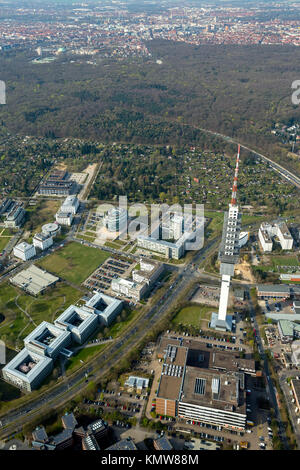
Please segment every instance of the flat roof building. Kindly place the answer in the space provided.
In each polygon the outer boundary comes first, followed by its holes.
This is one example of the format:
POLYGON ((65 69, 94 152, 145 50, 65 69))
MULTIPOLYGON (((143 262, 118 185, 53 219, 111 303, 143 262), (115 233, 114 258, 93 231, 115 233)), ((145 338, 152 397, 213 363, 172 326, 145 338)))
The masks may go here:
POLYGON ((15 257, 22 259, 24 261, 26 261, 32 258, 36 255, 36 251, 34 246, 31 244, 26 243, 28 242, 22 242, 20 243, 14 247, 13 253, 15 257))
POLYGON ((88 312, 80 308, 73 305, 70 305, 54 322, 57 327, 64 329, 71 332, 72 340, 80 344, 84 343, 90 335, 94 332, 97 327, 98 323, 98 315, 91 312, 88 312))
POLYGON ((137 282, 131 281, 127 279, 122 278, 118 277, 120 278, 113 279, 111 283, 111 287, 112 291, 116 292, 128 298, 132 298, 137 301, 141 300, 148 290, 148 285, 144 283, 141 284, 137 282))
POLYGON ((97 315, 101 324, 110 325, 114 321, 117 316, 123 309, 123 304, 120 300, 97 291, 95 291, 93 297, 89 300, 88 300, 83 308, 84 310, 91 311, 97 315))
POLYGON ((73 214, 70 212, 64 212, 60 211, 56 213, 56 222, 61 225, 71 226, 74 217, 73 214))
POLYGON ((33 239, 33 245, 37 248, 44 250, 48 249, 49 247, 53 245, 53 240, 52 236, 48 233, 47 234, 43 233, 36 233, 33 239))
POLYGON ((79 204, 78 198, 74 195, 72 195, 67 197, 61 206, 60 211, 61 212, 66 213, 70 213, 74 215, 76 214, 78 210, 79 204))
POLYGON ((39 268, 32 264, 31 266, 15 275, 10 280, 11 283, 21 288, 30 294, 35 296, 41 293, 46 289, 51 286, 55 285, 59 278, 39 268))
POLYGON ((30 351, 31 351, 42 356, 47 356, 55 359, 58 355, 62 349, 69 345, 71 341, 71 336, 70 332, 58 327, 57 326, 45 321, 43 321, 40 325, 33 330, 24 340, 25 347, 30 351))
POLYGON ((53 369, 53 361, 51 358, 37 354, 25 348, 15 356, 2 370, 2 374, 4 379, 20 389, 29 392, 37 388, 53 369))
POLYGON ((137 450, 137 448, 131 438, 127 438, 116 443, 104 450, 114 450, 121 451, 128 450, 132 451, 133 450, 137 450))
POLYGON ((25 211, 23 207, 19 205, 15 205, 11 211, 9 212, 5 221, 4 224, 6 228, 19 228, 22 224, 24 220, 25 215, 25 211))

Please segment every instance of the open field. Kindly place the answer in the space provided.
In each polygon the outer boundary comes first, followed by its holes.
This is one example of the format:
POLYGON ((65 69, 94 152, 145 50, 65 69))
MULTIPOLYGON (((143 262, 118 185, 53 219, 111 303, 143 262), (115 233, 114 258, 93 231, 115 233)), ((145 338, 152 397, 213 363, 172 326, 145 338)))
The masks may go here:
POLYGON ((201 328, 202 324, 205 323, 206 328, 208 325, 208 320, 210 322, 211 312, 217 309, 203 305, 191 305, 181 309, 176 316, 172 321, 173 325, 175 326, 180 324, 188 326, 193 326, 197 328, 201 328))
POLYGON ((75 284, 79 285, 101 264, 110 256, 108 253, 95 248, 85 246, 75 242, 72 242, 56 252, 44 258, 39 264, 42 268, 63 278, 75 284))
POLYGON ((27 208, 28 215, 28 219, 24 226, 25 229, 31 231, 33 234, 41 231, 41 227, 45 224, 51 222, 55 219, 55 214, 58 210, 62 203, 62 200, 57 200, 41 199, 43 200, 38 200, 36 206, 31 206, 27 208))
POLYGON ((42 295, 35 297, 30 296, 19 289, 7 283, 0 286, 0 312, 3 312, 5 319, 0 325, 0 338, 13 348, 19 348, 23 346, 22 339, 26 336, 40 323, 45 320, 51 322, 66 308, 71 304, 77 302, 83 294, 80 291, 61 282, 54 287, 50 289, 42 295), (24 312, 26 312, 33 319, 33 324, 24 312))

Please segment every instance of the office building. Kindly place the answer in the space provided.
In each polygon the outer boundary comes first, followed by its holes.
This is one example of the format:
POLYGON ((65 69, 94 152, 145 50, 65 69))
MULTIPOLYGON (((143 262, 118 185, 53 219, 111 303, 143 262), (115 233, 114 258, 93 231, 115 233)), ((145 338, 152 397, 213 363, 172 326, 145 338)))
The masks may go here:
POLYGON ((55 217, 58 224, 67 226, 71 226, 74 217, 73 214, 71 212, 67 212, 69 213, 58 211, 60 212, 57 212, 55 217))
POLYGON ((259 239, 264 252, 268 252, 272 251, 273 247, 273 239, 276 235, 281 246, 282 250, 292 250, 293 246, 293 238, 285 222, 280 220, 272 223, 263 222, 260 227, 259 232, 259 239))
POLYGON ((128 220, 128 216, 127 211, 123 208, 113 208, 109 210, 107 214, 104 218, 104 224, 107 229, 111 232, 123 232, 127 230, 128 220))
POLYGON ((15 246, 13 250, 13 252, 14 256, 25 261, 26 261, 32 258, 36 255, 36 250, 34 246, 35 245, 29 244, 26 242, 21 242, 21 243, 15 246))
POLYGON ((65 195, 65 196, 69 195, 73 192, 74 188, 74 182, 68 179, 68 173, 64 171, 54 170, 47 179, 40 184, 38 192, 42 195, 54 195, 61 196, 65 195))
POLYGON ((95 313, 98 317, 98 321, 102 324, 109 326, 121 312, 123 308, 123 302, 113 297, 107 295, 100 292, 95 291, 93 297, 89 300, 88 300, 83 308, 86 311, 95 313))
POLYGON ((251 359, 244 359, 232 351, 222 351, 212 348, 208 348, 205 344, 194 339, 188 339, 163 336, 160 341, 158 352, 158 356, 163 362, 161 375, 157 392, 156 405, 156 413, 218 426, 222 428, 240 430, 245 429, 247 417, 246 407, 245 374, 256 376, 255 361, 251 359))
POLYGON ((153 443, 155 450, 162 451, 169 451, 173 450, 173 447, 167 437, 163 436, 159 438, 154 440, 153 443))
POLYGON ((131 298, 137 301, 141 300, 144 297, 148 290, 148 285, 144 283, 142 284, 136 282, 121 278, 112 279, 111 286, 112 291, 117 293, 128 298, 131 298))
POLYGON ((42 226, 42 233, 46 235, 50 236, 53 238, 57 236, 61 231, 61 227, 58 223, 54 222, 55 223, 49 223, 42 226))
POLYGON ((76 196, 74 195, 67 197, 61 206, 60 211, 64 213, 70 213, 74 215, 77 213, 79 206, 79 202, 76 196))
POLYGON ((71 342, 71 336, 70 332, 58 327, 57 326, 45 321, 43 321, 40 325, 35 328, 24 340, 24 344, 26 349, 34 353, 42 356, 46 356, 50 357, 54 359, 58 356, 62 349, 68 346, 71 342))
POLYGON ((98 316, 92 312, 88 312, 80 308, 73 305, 70 305, 54 322, 56 326, 60 328, 71 332, 72 340, 80 344, 84 343, 90 335, 94 332, 97 327, 98 323, 98 316))
POLYGON ((33 245, 43 251, 47 249, 51 246, 53 245, 53 239, 51 235, 42 233, 36 233, 33 239, 33 245))
POLYGON ((2 374, 4 379, 22 390, 30 392, 38 387, 53 369, 53 360, 50 358, 36 353, 25 348, 15 356, 2 370, 2 374))
POLYGON ((19 205, 15 205, 12 210, 8 213, 6 220, 4 222, 5 227, 8 228, 19 228, 22 224, 24 220, 25 216, 25 211, 23 207, 19 205))
POLYGON ((136 446, 130 437, 129 438, 119 441, 106 449, 104 450, 113 451, 115 450, 118 451, 130 450, 129 451, 137 450, 137 448, 136 446))
POLYGON ((147 284, 150 288, 154 284, 161 275, 164 270, 164 265, 153 261, 144 260, 142 257, 139 264, 139 269, 135 268, 132 272, 132 278, 134 282, 147 284))

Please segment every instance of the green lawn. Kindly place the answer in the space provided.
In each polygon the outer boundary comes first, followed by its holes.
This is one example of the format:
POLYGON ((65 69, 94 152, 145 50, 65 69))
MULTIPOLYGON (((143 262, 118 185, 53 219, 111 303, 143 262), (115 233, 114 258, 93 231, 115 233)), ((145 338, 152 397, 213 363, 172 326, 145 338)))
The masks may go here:
POLYGON ((101 344, 99 345, 85 348, 81 349, 78 353, 69 359, 66 368, 67 373, 68 373, 72 372, 78 368, 83 365, 80 361, 86 362, 89 358, 90 359, 102 350, 106 345, 107 344, 101 344))
POLYGON ((297 257, 298 256, 281 256, 279 257, 273 257, 272 260, 273 264, 275 267, 280 266, 297 266, 299 265, 299 261, 297 257))
POLYGON ((31 323, 26 315, 21 309, 27 311, 37 325, 45 320, 51 322, 65 309, 71 304, 77 302, 82 296, 82 292, 60 281, 54 288, 51 288, 43 294, 35 297, 29 295, 8 283, 0 285, 0 312, 5 316, 5 320, 0 324, 0 336, 7 344, 13 348, 22 346, 22 341, 35 327, 34 323, 31 323))
POLYGON ((44 258, 39 264, 44 269, 78 285, 82 283, 90 274, 110 256, 110 254, 99 249, 85 246, 75 242, 71 242, 56 252, 44 258))
MULTIPOLYGON (((191 305, 181 309, 176 316, 172 321, 175 326, 180 324, 185 325, 189 325, 193 326, 197 328, 201 327, 202 321, 205 320, 210 320, 211 312, 215 310, 215 307, 210 307, 203 305, 191 305)), ((206 324, 207 327, 207 321, 206 324)))

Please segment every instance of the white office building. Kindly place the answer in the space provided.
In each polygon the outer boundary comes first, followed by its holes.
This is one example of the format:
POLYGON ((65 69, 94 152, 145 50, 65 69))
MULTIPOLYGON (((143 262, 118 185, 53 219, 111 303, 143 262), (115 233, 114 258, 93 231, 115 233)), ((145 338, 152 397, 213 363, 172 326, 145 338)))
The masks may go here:
POLYGON ((14 256, 25 261, 26 261, 32 258, 36 255, 36 251, 35 246, 26 242, 21 242, 21 243, 15 246, 13 252, 14 256))
POLYGON ((121 312, 123 308, 123 304, 120 300, 97 291, 94 291, 94 295, 91 299, 87 301, 84 307, 81 307, 86 311, 95 313, 98 317, 99 323, 106 325, 110 325, 114 321, 117 316, 121 312))
POLYGON ((115 292, 128 298, 132 298, 137 301, 141 300, 146 293, 148 289, 148 285, 144 283, 141 284, 136 282, 121 278, 117 278, 112 280, 111 285, 111 289, 115 292))
POLYGON ((33 330, 24 340, 24 345, 27 350, 39 355, 43 356, 47 356, 55 359, 63 348, 67 347, 71 342, 71 336, 70 332, 58 327, 57 326, 45 321, 43 321, 40 325, 33 330))
POLYGON ((56 222, 61 225, 70 226, 71 226, 74 217, 73 214, 70 212, 62 212, 60 211, 56 213, 56 222))
POLYGON ((60 209, 61 212, 66 213, 70 213, 74 215, 77 213, 79 207, 79 203, 78 199, 75 195, 71 195, 67 197, 63 203, 60 209))
POLYGON ((56 326, 60 328, 71 332, 72 340, 80 344, 84 343, 90 335, 94 332, 97 327, 98 323, 98 315, 91 312, 88 312, 83 309, 73 305, 70 305, 54 322, 56 326))
POLYGON ((285 222, 280 220, 272 223, 263 222, 260 227, 259 232, 259 239, 261 244, 264 251, 272 251, 273 247, 273 237, 277 237, 281 246, 282 250, 291 250, 293 247, 293 238, 285 222))
POLYGON ((2 370, 2 374, 4 379, 22 390, 30 392, 38 387, 53 369, 53 361, 51 358, 37 354, 25 348, 15 356, 2 370))
POLYGON ((52 236, 48 234, 38 233, 34 235, 33 241, 33 245, 41 250, 45 250, 49 248, 49 247, 53 245, 53 240, 52 236))

